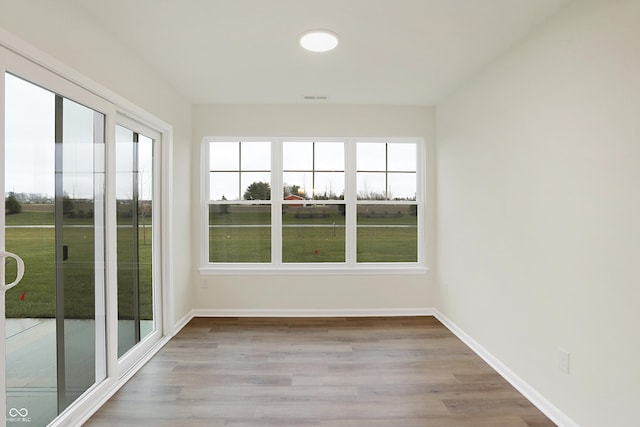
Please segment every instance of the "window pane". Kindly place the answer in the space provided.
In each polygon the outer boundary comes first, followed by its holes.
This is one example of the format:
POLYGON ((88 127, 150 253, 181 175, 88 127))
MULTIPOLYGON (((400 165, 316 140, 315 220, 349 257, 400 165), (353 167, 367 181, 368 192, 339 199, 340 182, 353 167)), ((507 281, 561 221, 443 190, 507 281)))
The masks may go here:
POLYGON ((358 205, 357 210, 357 262, 417 262, 417 205, 358 205))
POLYGON ((386 174, 382 172, 378 173, 377 172, 369 173, 357 172, 357 198, 360 200, 386 200, 386 174))
POLYGON ((267 141, 263 142, 241 142, 241 170, 254 170, 269 171, 271 167, 271 147, 270 142, 267 141))
POLYGON ((116 159, 116 172, 120 172, 131 173, 133 166, 133 134, 134 132, 124 127, 118 125, 116 128, 116 150, 117 154, 116 159))
POLYGON ((336 200, 340 199, 340 196, 344 196, 344 172, 315 172, 314 193, 314 199, 321 200, 336 200))
MULTIPOLYGON (((4 117, 4 157, 0 174, 4 176, 6 186, 4 218, 8 227, 3 230, 3 241, 7 249, 23 257, 26 267, 22 283, 6 292, 6 306, 1 315, 6 316, 6 369, 0 370, 0 374, 6 379, 6 408, 29 408, 29 422, 15 425, 46 425, 57 415, 56 356, 55 323, 51 323, 46 335, 40 334, 38 324, 45 325, 56 312, 56 248, 54 224, 55 220, 55 94, 9 74, 0 73, 5 82, 4 117), (26 298, 20 302, 21 293, 26 291, 26 298), (8 197, 20 203, 9 203, 8 197)), ((16 278, 16 263, 2 261, 4 278, 8 284, 16 278)), ((3 414, 2 425, 10 427, 9 415, 3 414)))
POLYGON ((49 199, 49 203, 53 201, 54 193, 55 138, 54 134, 55 124, 55 107, 54 94, 28 82, 9 74, 5 74, 5 146, 5 159, 10 159, 4 166, 5 186, 5 190, 20 193, 30 194, 41 199, 49 199))
POLYGON ((413 143, 390 143, 387 145, 388 155, 388 171, 416 171, 416 145, 413 143))
POLYGON ((122 356, 154 330, 153 309, 153 179, 153 139, 118 125, 116 125, 116 168, 118 172, 116 176, 117 209, 116 213, 117 229, 117 282, 118 304, 118 357, 122 356))
POLYGON ((315 144, 315 170, 334 171, 344 171, 344 144, 340 142, 333 143, 327 142, 319 142, 315 144))
POLYGON ((240 200, 239 187, 239 172, 210 172, 210 200, 240 200))
POLYGON ((307 170, 311 171, 313 167, 313 143, 309 142, 283 142, 283 170, 307 170))
POLYGON ((250 262, 263 263, 271 261, 271 205, 252 205, 214 204, 209 207, 209 262, 245 263, 250 262))
POLYGON ((313 174, 310 172, 284 172, 283 177, 284 187, 283 191, 284 197, 294 194, 306 198, 307 196, 312 196, 313 182, 313 174))
POLYGON ((388 173, 388 198, 394 200, 416 200, 416 173, 388 173))
MULTIPOLYGON (((67 147, 63 152, 63 162, 65 166, 77 173, 93 173, 94 165, 94 157, 93 146, 90 142, 94 140, 94 120, 93 122, 94 111, 84 106, 65 98, 63 102, 63 121, 74 126, 63 126, 63 140, 67 147)), ((93 192, 93 179, 86 180, 81 177, 70 185, 76 187, 76 194, 84 196, 93 192)))
POLYGON ((386 144, 382 143, 357 143, 357 171, 386 171, 386 144))
POLYGON ((242 200, 271 200, 270 174, 268 171, 260 173, 256 172, 250 172, 248 173, 241 173, 242 200))
POLYGON ((298 263, 305 262, 309 263, 338 262, 345 262, 345 205, 284 205, 282 212, 282 220, 283 224, 282 235, 283 244, 282 253, 284 263, 298 263))
POLYGON ((209 165, 211 170, 239 170, 240 165, 239 160, 239 142, 210 142, 210 161, 209 165))

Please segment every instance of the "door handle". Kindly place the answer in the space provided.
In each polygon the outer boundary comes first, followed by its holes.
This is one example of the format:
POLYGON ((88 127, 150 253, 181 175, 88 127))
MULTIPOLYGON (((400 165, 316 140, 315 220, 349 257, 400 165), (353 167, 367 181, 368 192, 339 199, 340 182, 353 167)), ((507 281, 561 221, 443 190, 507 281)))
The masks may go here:
POLYGON ((17 264, 17 272, 16 277, 14 281, 8 284, 4 285, 4 292, 15 286, 20 282, 23 277, 24 273, 24 263, 22 259, 18 255, 8 252, 0 251, 0 259, 9 258, 14 258, 17 264))

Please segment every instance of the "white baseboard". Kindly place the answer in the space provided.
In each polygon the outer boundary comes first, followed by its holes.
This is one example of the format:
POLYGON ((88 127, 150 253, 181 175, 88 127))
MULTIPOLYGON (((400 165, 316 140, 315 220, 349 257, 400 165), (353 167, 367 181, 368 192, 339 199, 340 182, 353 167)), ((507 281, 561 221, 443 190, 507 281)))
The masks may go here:
POLYGON ((436 310, 433 308, 409 308, 381 309, 375 308, 373 309, 196 309, 191 312, 192 317, 387 317, 410 316, 433 316, 436 310))
POLYGON ((194 315, 195 309, 194 311, 193 309, 189 312, 174 324, 174 327, 173 331, 174 335, 178 333, 189 321, 195 317, 197 317, 194 315))
POLYGON ((446 327, 503 377, 507 381, 535 406, 560 427, 579 427, 579 425, 560 410, 549 401, 541 394, 482 346, 438 310, 434 310, 434 316, 446 327))

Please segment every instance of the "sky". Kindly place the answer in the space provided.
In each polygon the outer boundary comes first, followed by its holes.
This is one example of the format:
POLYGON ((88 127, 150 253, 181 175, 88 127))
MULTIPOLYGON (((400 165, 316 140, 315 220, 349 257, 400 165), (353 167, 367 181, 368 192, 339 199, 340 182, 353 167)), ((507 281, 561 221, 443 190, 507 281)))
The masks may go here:
MULTIPOLYGON (((55 191, 55 94, 47 90, 6 73, 5 78, 5 192, 42 194, 53 198, 55 191)), ((93 169, 104 170, 104 144, 94 144, 94 121, 95 111, 66 98, 63 102, 63 142, 62 146, 63 190, 72 198, 92 198, 96 187, 100 188, 99 180, 104 180, 104 174, 96 174, 93 169)), ((116 134, 116 149, 118 174, 116 191, 118 198, 131 198, 133 155, 132 131, 118 126, 116 134)), ((151 199, 152 140, 141 135, 138 143, 141 199, 151 199)))
MULTIPOLYGON (((5 78, 6 105, 5 117, 5 192, 42 194, 53 198, 55 191, 55 94, 47 90, 6 73, 5 78)), ((104 185, 95 183, 105 177, 94 173, 94 167, 104 170, 105 144, 93 144, 95 111, 65 98, 63 106, 63 191, 72 198, 92 198, 95 189, 104 185)), ((366 194, 389 194, 389 198, 412 199, 416 194, 416 144, 396 143, 358 142, 356 146, 357 192, 359 197, 366 194)), ((345 192, 345 143, 332 141, 293 141, 282 143, 283 180, 285 185, 297 185, 307 196, 328 194, 338 196, 345 192)), ((210 159, 210 195, 212 200, 220 200, 224 195, 227 200, 241 200, 248 185, 260 181, 270 183, 271 157, 270 141, 211 142, 210 159)), ((132 199, 132 180, 133 154, 132 131, 118 125, 116 132, 116 198, 132 199)), ((139 190, 141 199, 152 199, 152 175, 153 141, 141 135, 138 145, 139 190)))
MULTIPOLYGON (((402 143, 358 142, 356 146, 357 189, 358 195, 375 193, 384 194, 386 189, 392 198, 412 199, 416 194, 416 144, 402 143)), ((297 141, 283 142, 282 150, 283 182, 285 186, 297 185, 308 196, 330 194, 337 196, 343 194, 345 187, 345 144, 341 142, 320 142, 297 141)), ((240 141, 219 142, 210 142, 209 158, 210 168, 210 200, 217 200, 242 200, 245 189, 252 183, 258 181, 270 183, 271 157, 271 143, 267 141, 240 141)))

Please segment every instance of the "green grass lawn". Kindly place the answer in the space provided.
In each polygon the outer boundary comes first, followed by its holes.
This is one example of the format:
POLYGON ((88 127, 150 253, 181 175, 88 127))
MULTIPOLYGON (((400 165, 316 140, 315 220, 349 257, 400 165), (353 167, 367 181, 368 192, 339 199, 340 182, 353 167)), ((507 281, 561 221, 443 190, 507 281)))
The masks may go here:
POLYGON ((334 227, 330 226, 326 227, 298 227, 295 226, 291 227, 284 227, 282 239, 283 243, 283 250, 282 257, 284 263, 311 263, 334 262, 345 262, 345 228, 341 226, 334 227))
MULTIPOLYGON (((304 263, 345 262, 345 227, 336 227, 335 237, 333 233, 333 227, 283 227, 283 263, 304 263)), ((251 228, 235 227, 216 227, 210 229, 209 239, 210 262, 244 262, 267 263, 271 262, 270 251, 271 244, 270 227, 251 228)), ((357 262, 417 262, 417 232, 415 227, 408 227, 359 227, 357 233, 357 262)))
MULTIPOLYGON (((321 205, 310 207, 284 206, 282 217, 282 258, 284 263, 304 263, 345 262, 345 218, 342 207, 337 205, 321 205)), ((269 206, 228 205, 225 212, 221 212, 219 206, 210 207, 209 252, 210 262, 221 263, 271 263, 271 217, 269 206)), ((359 205, 357 237, 357 262, 417 262, 417 217, 411 213, 411 205, 359 205)))
POLYGON ((357 233, 357 262, 417 262, 417 228, 413 227, 401 228, 397 228, 385 227, 377 228, 359 227, 357 233))
MULTIPOLYGON (((26 228, 5 228, 5 248, 21 256, 25 264, 25 273, 21 283, 6 293, 6 317, 13 318, 27 317, 40 318, 55 318, 56 298, 55 238, 55 228, 26 227, 26 228)), ((66 318, 94 318, 95 285, 94 232, 93 227, 65 227, 63 231, 64 244, 68 246, 69 256, 63 263, 64 284, 64 305, 66 318)), ((119 311, 123 319, 132 318, 132 275, 131 256, 133 249, 131 229, 120 228, 118 234, 118 291, 119 311)), ((151 227, 146 228, 146 245, 142 229, 139 238, 140 282, 140 312, 143 319, 152 319, 151 252, 151 227)), ((53 212, 27 212, 6 216, 7 225, 44 225, 53 224, 53 212)), ((86 218, 65 218, 65 225, 85 225, 92 219, 86 218)), ((6 266, 6 278, 11 282, 15 276, 15 263, 11 261, 6 266)))
POLYGON ((263 263, 271 261, 271 226, 257 227, 246 228, 238 227, 213 227, 209 229, 209 252, 210 262, 223 262, 227 263, 240 262, 244 262, 263 263))
MULTIPOLYGON (((135 249, 133 243, 133 228, 118 228, 117 234, 118 286, 118 319, 134 319, 133 299, 135 266, 133 262, 133 253, 135 249)), ((141 319, 146 320, 152 319, 153 308, 152 279, 152 256, 151 227, 146 227, 146 240, 143 235, 144 231, 140 228, 138 239, 139 243, 138 248, 139 308, 141 319)))
POLYGON ((5 215, 5 221, 7 226, 16 225, 37 225, 54 224, 54 211, 31 211, 24 209, 20 214, 5 215))
MULTIPOLYGON (((53 228, 6 228, 5 247, 21 256, 25 262, 25 276, 20 284, 6 293, 6 317, 55 317, 55 241, 53 228)), ((306 217, 294 208, 288 207, 283 214, 283 263, 345 262, 345 217, 336 206, 316 209, 311 217, 306 217)), ((209 250, 211 262, 244 262, 271 263, 271 214, 264 206, 223 214, 213 208, 210 214, 210 223, 217 226, 209 228, 209 250)), ((417 218, 403 211, 398 213, 381 211, 358 216, 357 243, 357 262, 417 262, 417 218)), ((69 259, 64 262, 65 288, 65 315, 69 318, 94 318, 95 270, 93 229, 89 227, 64 227, 64 242, 69 248, 69 259)), ((131 228, 118 228, 117 236, 118 274, 118 301, 119 319, 133 319, 133 286, 135 269, 133 263, 133 236, 131 228)), ((142 319, 152 319, 152 310, 151 227, 139 230, 139 255, 140 311, 142 319)), ((50 210, 26 210, 19 214, 5 216, 7 225, 35 226, 53 224, 55 214, 50 210)), ((89 225, 93 220, 89 218, 64 218, 65 225, 89 225)), ((12 280, 15 275, 15 265, 10 263, 7 267, 6 279, 12 280)))
MULTIPOLYGON (((25 229, 15 229, 7 228, 5 232, 5 247, 10 251, 20 255, 25 263, 25 272, 21 283, 8 291, 5 296, 6 304, 6 317, 55 317, 55 265, 54 242, 54 230, 33 228, 25 229), (22 292, 25 292, 24 300, 20 299, 22 292)), ((15 263, 11 262, 6 266, 6 279, 12 281, 15 276, 15 263)))
MULTIPOLYGON (((20 255, 25 264, 25 274, 20 284, 6 293, 6 317, 55 317, 56 295, 55 243, 54 228, 23 228, 17 229, 7 228, 5 235, 5 243, 7 248, 20 255), (23 291, 25 296, 21 299, 23 291)), ((94 318, 95 273, 93 230, 89 228, 68 228, 64 230, 65 242, 69 247, 69 259, 65 261, 63 270, 65 287, 64 298, 65 318, 94 318)), ((8 279, 15 277, 15 270, 10 264, 7 269, 8 279)))
MULTIPOLYGON (((53 225, 55 221, 54 204, 49 205, 23 205, 22 213, 7 215, 5 217, 5 222, 7 226, 22 225, 53 225)), ((80 218, 72 218, 64 217, 65 224, 88 225, 93 224, 93 218, 86 217, 80 218)))

